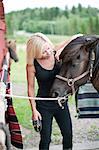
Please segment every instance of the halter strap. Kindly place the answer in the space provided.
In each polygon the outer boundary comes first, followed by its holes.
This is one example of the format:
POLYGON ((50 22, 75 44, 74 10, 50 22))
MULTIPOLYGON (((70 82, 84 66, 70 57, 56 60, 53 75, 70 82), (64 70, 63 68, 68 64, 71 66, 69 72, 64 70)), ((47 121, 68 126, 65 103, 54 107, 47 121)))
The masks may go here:
POLYGON ((89 70, 87 70, 87 71, 83 73, 79 76, 72 79, 71 77, 70 79, 60 76, 61 75, 56 75, 56 79, 57 78, 66 82, 67 82, 70 87, 72 87, 72 93, 76 92, 75 91, 74 85, 76 81, 80 80, 81 79, 86 76, 89 72, 89 70))

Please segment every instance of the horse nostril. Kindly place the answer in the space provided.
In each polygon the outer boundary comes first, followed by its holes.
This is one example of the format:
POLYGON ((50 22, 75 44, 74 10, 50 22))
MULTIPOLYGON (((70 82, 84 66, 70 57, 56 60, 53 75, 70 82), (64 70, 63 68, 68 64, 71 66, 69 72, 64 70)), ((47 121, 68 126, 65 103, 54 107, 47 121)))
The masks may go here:
POLYGON ((18 62, 20 60, 17 58, 13 61, 18 62))
POLYGON ((52 97, 55 98, 59 96, 59 93, 56 91, 52 93, 52 97))

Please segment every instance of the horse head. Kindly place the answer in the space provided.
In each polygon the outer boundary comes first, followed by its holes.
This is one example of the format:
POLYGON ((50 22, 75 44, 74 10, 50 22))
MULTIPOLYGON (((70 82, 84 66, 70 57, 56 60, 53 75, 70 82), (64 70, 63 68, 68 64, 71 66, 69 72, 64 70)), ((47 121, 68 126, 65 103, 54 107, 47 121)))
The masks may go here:
MULTIPOLYGON (((79 87, 80 86, 86 83, 89 78, 91 78, 91 80, 96 77, 95 73, 97 69, 98 74, 98 78, 99 76, 99 40, 99 36, 94 36, 88 35, 90 36, 82 36, 78 37, 70 42, 69 44, 65 46, 61 54, 60 53, 60 58, 62 61, 62 65, 60 70, 59 75, 56 76, 55 80, 51 89, 51 93, 52 97, 61 97, 71 93, 71 94, 75 92, 79 87), (96 56, 98 52, 98 57, 96 57, 96 56)), ((98 87, 96 88, 99 92, 99 78, 98 80, 98 87)))
POLYGON ((10 58, 14 60, 16 62, 18 62, 18 57, 16 51, 16 41, 14 40, 7 40, 7 47, 9 51, 10 54, 10 58))

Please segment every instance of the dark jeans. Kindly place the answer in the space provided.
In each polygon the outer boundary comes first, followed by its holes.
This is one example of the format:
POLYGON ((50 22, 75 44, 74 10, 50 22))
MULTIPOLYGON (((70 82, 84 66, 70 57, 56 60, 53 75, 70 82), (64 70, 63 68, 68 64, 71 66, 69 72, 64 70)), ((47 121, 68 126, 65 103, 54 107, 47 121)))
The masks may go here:
MULTIPOLYGON (((49 145, 51 141, 52 124, 53 116, 58 124, 59 128, 60 128, 63 139, 63 150, 70 148, 72 148, 72 126, 70 114, 68 108, 67 103, 65 103, 65 108, 63 109, 58 106, 59 105, 54 103, 54 105, 58 105, 56 107, 50 108, 38 107, 38 111, 41 113, 42 119, 42 130, 40 134, 41 140, 40 138, 39 150, 49 150, 49 145)), ((47 103, 49 103, 48 101, 47 103)))

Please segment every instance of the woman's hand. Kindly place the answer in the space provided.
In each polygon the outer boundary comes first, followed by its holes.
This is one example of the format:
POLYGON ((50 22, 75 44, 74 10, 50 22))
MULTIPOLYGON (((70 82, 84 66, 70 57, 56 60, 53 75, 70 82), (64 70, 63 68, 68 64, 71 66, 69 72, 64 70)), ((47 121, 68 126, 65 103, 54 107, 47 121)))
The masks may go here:
POLYGON ((32 122, 35 130, 36 132, 40 132, 42 129, 42 119, 41 115, 37 110, 36 108, 35 110, 33 110, 32 118, 32 122))
POLYGON ((55 47, 56 55, 55 53, 55 58, 59 61, 60 61, 59 58, 59 57, 61 53, 65 47, 70 41, 70 39, 68 39, 60 43, 56 46, 55 47))
POLYGON ((35 109, 32 114, 32 120, 42 120, 41 114, 36 110, 38 109, 35 109))
POLYGON ((56 51, 55 58, 58 60, 56 61, 60 61, 59 58, 60 55, 63 49, 64 48, 60 48, 60 49, 56 51))

